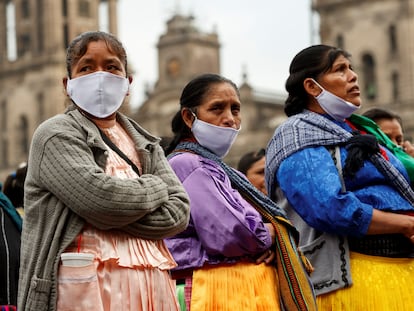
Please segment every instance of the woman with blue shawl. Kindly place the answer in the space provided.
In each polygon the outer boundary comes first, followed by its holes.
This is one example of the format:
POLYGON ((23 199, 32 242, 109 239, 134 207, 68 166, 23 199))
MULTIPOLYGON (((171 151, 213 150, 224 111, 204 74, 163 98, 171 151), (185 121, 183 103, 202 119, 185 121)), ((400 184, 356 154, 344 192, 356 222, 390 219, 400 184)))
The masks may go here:
POLYGON ((284 109, 288 119, 277 128, 266 150, 266 182, 269 195, 285 209, 289 217, 300 233, 299 249, 308 257, 315 270, 311 276, 316 293, 318 308, 322 310, 414 310, 412 295, 414 288, 414 194, 410 186, 407 171, 402 163, 370 133, 364 118, 353 113, 361 106, 361 96, 357 75, 352 67, 349 54, 341 49, 325 45, 315 45, 307 48, 298 53, 291 62, 286 87, 288 94, 284 109))

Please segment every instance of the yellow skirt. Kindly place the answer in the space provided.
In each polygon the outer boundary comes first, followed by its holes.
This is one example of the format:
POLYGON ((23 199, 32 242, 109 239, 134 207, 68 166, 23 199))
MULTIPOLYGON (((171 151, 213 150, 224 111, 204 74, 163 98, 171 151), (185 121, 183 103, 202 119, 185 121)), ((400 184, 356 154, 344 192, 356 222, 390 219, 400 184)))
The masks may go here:
POLYGON ((233 265, 225 265, 206 267, 199 270, 195 270, 193 274, 191 302, 191 311, 240 311, 244 310, 255 311, 280 310, 278 280, 275 267, 263 263, 258 265, 254 263, 241 262, 233 265))
POLYGON ((410 258, 391 258, 365 255, 353 252, 351 252, 351 271, 353 282, 351 287, 343 289, 330 293, 318 296, 317 299, 318 310, 323 311, 403 311, 414 310, 414 259, 410 258))

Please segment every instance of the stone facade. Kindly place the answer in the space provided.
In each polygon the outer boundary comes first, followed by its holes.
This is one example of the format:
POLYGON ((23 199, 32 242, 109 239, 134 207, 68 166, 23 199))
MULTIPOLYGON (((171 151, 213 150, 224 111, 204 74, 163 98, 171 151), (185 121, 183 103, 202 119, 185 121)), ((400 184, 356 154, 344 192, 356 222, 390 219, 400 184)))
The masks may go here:
MULTIPOLYGON (((117 34, 117 0, 2 0, 0 6, 0 56, 0 181, 21 162, 26 161, 32 135, 36 127, 44 120, 64 110, 65 98, 61 80, 66 75, 64 62, 66 46, 77 34, 92 29, 99 29, 99 6, 104 4, 107 8, 108 31, 117 34), (8 33, 15 31, 16 43, 15 59, 10 59, 8 33), (10 29, 9 16, 6 12, 10 5, 14 7, 15 29, 10 29)), ((414 0, 312 0, 312 12, 319 17, 321 42, 342 47, 351 53, 354 69, 358 73, 364 101, 362 110, 375 106, 388 108, 400 114, 404 122, 406 135, 414 139, 414 113, 412 107, 414 103, 414 0)), ((137 111, 130 112, 127 101, 122 110, 130 115, 151 132, 160 136, 171 136, 170 125, 172 117, 179 107, 179 96, 184 85, 192 78, 201 73, 208 72, 220 73, 220 44, 218 33, 206 33, 193 26, 193 17, 174 14, 166 25, 166 32, 158 38, 158 79, 153 89, 147 91, 147 98, 137 111)), ((285 94, 265 93, 253 88, 246 74, 240 88, 242 104, 242 130, 226 161, 234 166, 243 153, 264 147, 275 129, 285 118, 283 107, 285 94)))
POLYGON ((341 47, 352 54, 352 62, 355 70, 358 74, 363 100, 363 107, 360 112, 375 106, 388 109, 397 113, 402 117, 406 136, 414 140, 414 0, 312 0, 312 7, 313 11, 319 14, 320 24, 320 34, 321 42, 341 47))
POLYGON ((65 61, 65 52, 70 41, 79 34, 90 29, 99 29, 99 7, 104 2, 107 8, 108 27, 110 32, 117 34, 117 21, 116 0, 87 0, 83 1, 51 0, 1 0, 0 6, 0 60, 0 181, 4 181, 6 175, 15 169, 22 162, 27 161, 31 138, 34 131, 41 122, 64 110, 65 104, 65 98, 62 79, 66 74, 65 61), (15 48, 10 52, 13 41, 9 40, 10 31, 14 33, 15 41, 15 48), (9 29, 11 25, 15 25, 14 29, 9 29), (9 15, 14 10, 15 16, 9 15))
MULTIPOLYGON (((183 16, 176 13, 167 23, 167 31, 160 36, 158 43, 158 79, 153 90, 149 90, 145 101, 133 115, 135 120, 151 132, 159 136, 168 137, 172 136, 171 129, 171 120, 179 108, 179 98, 182 90, 186 83, 196 76, 203 73, 220 73, 220 45, 218 35, 214 33, 205 33, 193 26, 193 16, 183 16)), ((265 147, 275 128, 285 118, 283 112, 284 96, 280 94, 265 93, 257 91, 250 86, 245 75, 243 84, 239 87, 242 104, 242 129, 231 150, 225 159, 227 163, 236 166, 240 156, 247 152, 258 150, 265 147)))

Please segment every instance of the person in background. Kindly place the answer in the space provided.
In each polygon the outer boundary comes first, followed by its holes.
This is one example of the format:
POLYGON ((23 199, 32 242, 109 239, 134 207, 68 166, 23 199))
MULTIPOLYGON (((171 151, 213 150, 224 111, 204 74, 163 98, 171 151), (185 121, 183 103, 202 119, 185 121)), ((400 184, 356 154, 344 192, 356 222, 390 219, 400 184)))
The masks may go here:
POLYGON ((163 239, 176 234, 185 229, 189 220, 189 202, 186 192, 168 163, 157 137, 151 135, 136 123, 118 111, 128 93, 132 77, 127 75, 127 57, 123 46, 115 36, 104 32, 85 32, 75 38, 68 47, 66 60, 67 76, 62 81, 71 103, 65 112, 43 122, 34 133, 30 150, 25 188, 25 218, 23 224, 18 302, 18 311, 67 310, 180 310, 175 293, 175 283, 170 279, 169 270, 176 265, 163 239), (67 256, 90 262, 74 267, 72 262, 66 263, 67 256))
POLYGON ((256 152, 249 152, 243 155, 238 162, 237 169, 244 174, 251 183, 258 189, 266 195, 267 195, 265 184, 264 172, 265 168, 265 149, 261 149, 256 152))
POLYGON ((414 188, 414 158, 412 155, 412 146, 408 141, 404 141, 403 137, 402 124, 401 118, 397 115, 383 109, 374 108, 369 110, 368 110, 362 115, 357 115, 353 116, 365 129, 367 133, 374 135, 380 144, 389 150, 401 161, 405 168, 409 177, 411 187, 414 188))
POLYGON ((311 276, 317 296, 318 310, 414 310, 414 301, 411 297, 414 290, 414 193, 410 187, 407 173, 401 162, 385 147, 380 145, 375 137, 369 133, 364 118, 353 113, 361 106, 361 97, 357 74, 354 72, 348 52, 328 45, 314 45, 300 51, 292 60, 286 85, 288 97, 285 103, 285 109, 288 119, 277 128, 266 149, 266 163, 265 178, 270 197, 286 209, 288 216, 300 232, 300 249, 308 257, 315 269, 311 276))
POLYGON ((27 163, 25 162, 19 165, 15 172, 13 172, 7 176, 3 186, 3 191, 10 200, 13 205, 17 210, 22 217, 24 214, 23 200, 24 198, 24 184, 27 172, 27 163))
POLYGON ((414 158, 414 147, 409 140, 404 139, 403 127, 402 120, 400 116, 392 112, 385 109, 379 108, 371 108, 363 113, 363 116, 367 117, 374 121, 379 127, 391 140, 395 144, 399 146, 408 154, 414 158))
POLYGON ((178 266, 172 270, 172 276, 184 285, 186 309, 191 311, 204 310, 316 310, 313 293, 293 238, 294 229, 289 223, 279 207, 251 184, 246 177, 224 163, 222 159, 228 152, 238 134, 241 123, 241 103, 238 89, 233 82, 219 75, 213 74, 204 74, 193 79, 184 87, 180 100, 180 108, 172 120, 173 139, 166 151, 171 166, 183 184, 190 198, 190 222, 186 230, 165 240, 178 266), (278 251, 284 248, 284 255, 278 251), (281 238, 280 232, 286 234, 281 238))
POLYGON ((2 191, 2 186, 0 182, 0 264, 0 310, 5 310, 16 311, 18 290, 19 269, 20 253, 20 246, 22 223, 22 219, 16 210, 9 198, 2 191))

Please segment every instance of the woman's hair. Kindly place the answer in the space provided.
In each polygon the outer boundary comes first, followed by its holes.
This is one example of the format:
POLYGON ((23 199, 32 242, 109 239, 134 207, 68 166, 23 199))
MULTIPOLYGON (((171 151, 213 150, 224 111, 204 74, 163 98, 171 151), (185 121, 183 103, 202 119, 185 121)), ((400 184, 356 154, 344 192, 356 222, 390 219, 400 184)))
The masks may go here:
POLYGON ((26 178, 27 172, 27 163, 22 163, 17 169, 16 171, 8 175, 4 183, 3 187, 3 191, 5 195, 9 198, 12 203, 14 207, 23 207, 24 189, 24 183, 26 178))
POLYGON ((166 149, 166 155, 173 151, 176 146, 182 139, 191 137, 191 129, 187 127, 181 115, 181 111, 183 108, 187 108, 196 113, 196 108, 201 105, 213 85, 223 83, 227 83, 233 87, 239 98, 240 96, 239 91, 235 83, 228 79, 217 74, 207 73, 209 74, 203 74, 198 76, 189 82, 184 88, 181 94, 180 101, 180 108, 172 119, 171 127, 174 135, 170 144, 166 149))
POLYGON ((260 149, 259 151, 255 152, 251 152, 247 153, 241 157, 238 163, 237 170, 241 172, 246 175, 248 170, 251 168, 254 163, 262 159, 265 155, 265 149, 260 149))
POLYGON ((288 93, 288 97, 285 102, 285 106, 284 110, 287 116, 291 116, 300 113, 306 108, 308 101, 308 95, 304 88, 303 82, 307 78, 312 78, 316 80, 320 75, 329 71, 337 58, 341 55, 347 58, 351 57, 349 53, 336 47, 325 45, 314 45, 300 51, 293 59, 290 65, 289 71, 290 75, 286 81, 285 87, 288 93))
POLYGON ((385 109, 377 108, 372 108, 363 113, 363 116, 367 117, 374 121, 375 122, 377 122, 381 120, 397 120, 400 124, 402 128, 402 120, 400 116, 395 113, 392 112, 385 109))
POLYGON ((123 63, 126 71, 127 71, 127 57, 126 52, 121 42, 113 35, 109 33, 98 31, 92 31, 83 33, 76 37, 70 44, 67 50, 66 59, 66 68, 68 77, 71 78, 71 69, 87 51, 88 45, 91 42, 104 41, 109 51, 114 54, 118 56, 123 63))

